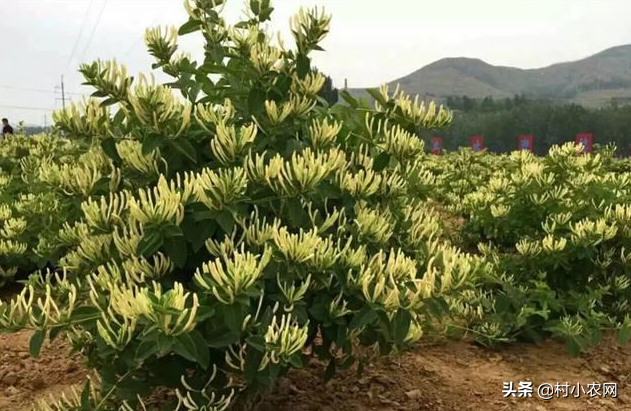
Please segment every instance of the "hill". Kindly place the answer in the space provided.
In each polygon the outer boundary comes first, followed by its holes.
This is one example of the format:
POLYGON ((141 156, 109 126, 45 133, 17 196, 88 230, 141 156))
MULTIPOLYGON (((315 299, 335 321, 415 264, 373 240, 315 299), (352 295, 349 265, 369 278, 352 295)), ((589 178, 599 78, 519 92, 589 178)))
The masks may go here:
MULTIPOLYGON (((564 103, 574 102, 589 107, 598 107, 609 103, 613 99, 624 103, 631 102, 631 44, 611 48, 586 58, 577 61, 560 63, 537 69, 524 69, 491 65, 479 59, 459 57, 442 59, 428 65, 408 75, 390 82, 391 85, 400 84, 403 89, 410 93, 432 98, 441 99, 451 96, 467 96, 473 98, 482 98, 486 97, 501 98, 511 97, 518 93, 530 98, 543 99, 564 103)), ((351 94, 362 97, 366 93, 359 89, 350 89, 351 94)))

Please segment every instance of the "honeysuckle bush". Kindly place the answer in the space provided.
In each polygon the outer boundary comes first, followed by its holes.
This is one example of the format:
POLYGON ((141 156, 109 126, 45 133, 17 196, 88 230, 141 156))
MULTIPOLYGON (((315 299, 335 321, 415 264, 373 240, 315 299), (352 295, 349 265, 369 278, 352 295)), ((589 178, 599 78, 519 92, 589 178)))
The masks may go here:
POLYGON ((41 409, 131 409, 157 389, 172 389, 179 409, 225 410, 243 390, 251 394, 270 386, 290 368, 302 366, 308 354, 328 361, 327 377, 358 359, 357 344, 377 348, 383 355, 407 347, 449 312, 449 297, 489 274, 492 267, 481 257, 467 254, 443 240, 441 218, 427 206, 419 176, 427 159, 419 132, 449 124, 450 112, 386 87, 370 91, 376 99, 372 108, 345 94, 348 104, 330 107, 318 94, 325 78, 312 67, 311 55, 329 30, 330 17, 317 9, 300 11, 291 21, 294 49, 269 35, 263 27, 273 11, 267 0, 250 0, 244 20, 230 26, 222 17, 223 0, 186 0, 189 19, 181 28, 151 28, 144 37, 157 68, 173 78, 169 84, 158 84, 149 76, 130 77, 119 63, 98 61, 80 67, 86 84, 96 89, 91 100, 55 113, 55 130, 66 138, 88 143, 81 171, 69 182, 62 167, 46 167, 46 182, 74 195, 82 214, 80 220, 63 226, 48 247, 63 253, 55 270, 32 274, 20 295, 0 306, 0 331, 34 330, 30 350, 37 355, 44 339, 63 334, 99 375, 99 384, 86 383, 82 392, 41 409), (202 62, 178 51, 177 35, 200 34, 205 42, 202 62))
POLYGON ((17 134, 4 137, 0 146, 0 287, 16 278, 24 278, 34 270, 55 263, 59 255, 53 245, 59 230, 63 224, 74 221, 79 215, 78 200, 74 194, 65 192, 63 188, 57 189, 57 182, 48 181, 48 169, 63 167, 69 172, 64 176, 68 179, 75 178, 74 163, 81 160, 81 154, 90 149, 85 143, 68 140, 56 135, 44 134, 29 136, 17 134))
POLYGON ((460 205, 463 197, 477 190, 481 185, 485 184, 494 172, 503 168, 509 161, 509 157, 505 155, 491 154, 485 151, 475 152, 469 148, 461 148, 457 151, 446 151, 441 155, 430 155, 423 164, 423 171, 419 185, 424 186, 427 197, 442 205, 445 210, 455 215, 462 214, 460 205))
POLYGON ((571 352, 577 353, 600 341, 604 329, 619 329, 619 341, 626 342, 631 336, 630 309, 629 305, 631 264, 631 173, 623 171, 626 160, 613 159, 614 150, 603 150, 597 154, 583 155, 573 143, 552 148, 546 157, 536 157, 527 152, 514 152, 488 180, 463 198, 459 208, 466 218, 462 238, 471 245, 477 245, 482 255, 495 265, 493 277, 485 280, 486 286, 476 291, 464 291, 458 306, 486 341, 505 341, 516 337, 539 340, 550 335, 565 338, 571 352))

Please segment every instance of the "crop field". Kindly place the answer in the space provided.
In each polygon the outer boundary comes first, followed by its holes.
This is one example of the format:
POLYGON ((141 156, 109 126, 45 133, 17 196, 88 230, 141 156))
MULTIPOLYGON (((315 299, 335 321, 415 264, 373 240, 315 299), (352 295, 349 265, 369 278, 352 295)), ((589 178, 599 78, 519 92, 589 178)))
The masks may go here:
POLYGON ((101 60, 79 67, 85 83, 95 89, 91 98, 55 112, 53 132, 34 136, 6 135, 0 144, 0 410, 137 410, 510 410, 631 409, 631 395, 627 383, 631 368, 631 160, 616 158, 613 147, 598 147, 587 155, 573 142, 551 147, 546 157, 520 151, 502 155, 465 149, 432 155, 424 141, 453 120, 449 109, 385 86, 371 91, 371 104, 341 92, 342 102, 331 106, 319 94, 326 78, 314 68, 310 57, 329 30, 330 17, 319 10, 302 10, 291 22, 295 49, 278 44, 264 29, 273 12, 268 0, 249 1, 250 18, 233 26, 224 20, 216 1, 186 1, 189 20, 179 28, 149 28, 144 39, 157 68, 173 78, 169 84, 157 84, 151 76, 130 77, 123 63, 101 60), (201 35, 206 44, 203 62, 178 52, 178 36, 201 35), (558 391, 549 402, 536 397, 538 385, 564 383, 585 388, 581 397, 558 391), (533 382, 536 395, 524 395, 520 382, 533 382), (598 397, 586 392, 589 383, 602 388, 598 397), (616 384, 616 394, 605 390, 605 384, 616 384))

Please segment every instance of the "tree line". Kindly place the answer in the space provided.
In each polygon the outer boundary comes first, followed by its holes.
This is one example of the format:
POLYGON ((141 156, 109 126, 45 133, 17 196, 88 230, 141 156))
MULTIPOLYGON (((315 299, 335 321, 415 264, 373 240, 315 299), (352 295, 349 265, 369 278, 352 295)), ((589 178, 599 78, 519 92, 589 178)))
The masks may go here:
POLYGON ((613 103, 599 109, 589 109, 576 104, 556 104, 550 101, 534 100, 521 96, 499 100, 488 97, 483 99, 474 99, 465 96, 447 98, 445 104, 454 111, 454 120, 448 128, 436 131, 433 135, 443 137, 443 147, 447 150, 454 150, 462 146, 469 146, 469 140, 472 135, 483 135, 486 148, 494 152, 509 152, 516 149, 519 134, 534 134, 534 152, 543 156, 552 145, 573 141, 577 133, 588 132, 593 134, 594 143, 603 146, 610 143, 616 144, 618 156, 627 156, 631 154, 631 105, 618 105, 613 103))

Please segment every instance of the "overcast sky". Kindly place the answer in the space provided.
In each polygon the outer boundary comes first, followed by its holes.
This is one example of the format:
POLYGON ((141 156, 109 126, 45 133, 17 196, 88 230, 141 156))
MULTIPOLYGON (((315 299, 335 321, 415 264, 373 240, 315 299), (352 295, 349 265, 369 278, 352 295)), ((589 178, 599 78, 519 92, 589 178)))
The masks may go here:
MULTIPOLYGON (((631 1, 610 1, 498 0, 492 1, 456 0, 275 0, 272 28, 288 35, 288 19, 301 6, 323 5, 333 16, 331 32, 323 45, 326 50, 313 56, 317 66, 332 77, 336 86, 342 86, 346 77, 350 87, 371 87, 405 75, 427 64, 444 57, 477 57, 492 64, 531 68, 542 67, 556 62, 579 59, 613 46, 631 43, 631 1)), ((187 19, 180 0, 0 0, 0 116, 10 118, 14 124, 22 119, 31 124, 42 124, 52 108, 61 107, 59 90, 60 76, 64 74, 68 97, 77 100, 85 89, 80 86, 80 78, 76 71, 79 63, 99 58, 106 59, 114 58, 126 64, 131 73, 150 70, 151 61, 141 40, 145 27, 158 24, 179 25, 187 19)), ((229 0, 227 14, 232 21, 239 16, 244 4, 241 0, 229 0)), ((201 45, 194 37, 187 36, 181 48, 193 52, 201 45)))

